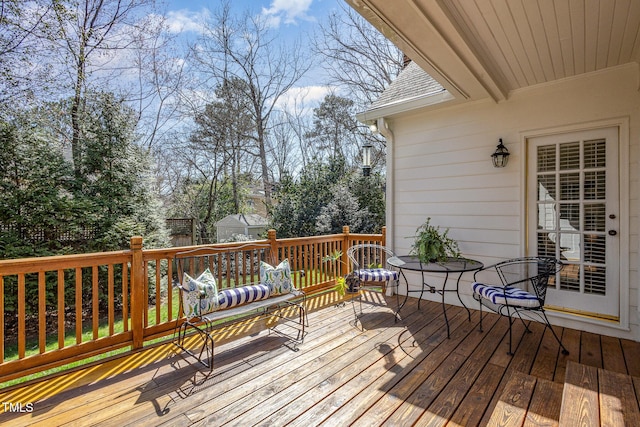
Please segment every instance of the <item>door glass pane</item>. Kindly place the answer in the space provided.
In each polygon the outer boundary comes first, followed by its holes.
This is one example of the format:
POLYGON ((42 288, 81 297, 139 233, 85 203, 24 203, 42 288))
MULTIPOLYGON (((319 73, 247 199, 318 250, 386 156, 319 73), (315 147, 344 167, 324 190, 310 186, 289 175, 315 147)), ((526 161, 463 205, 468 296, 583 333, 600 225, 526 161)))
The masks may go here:
POLYGON ((555 145, 549 145, 547 146, 539 146, 537 149, 537 171, 539 172, 556 171, 556 149, 555 145))
POLYGON ((581 237, 579 233, 560 233, 560 248, 561 258, 568 261, 575 262, 579 262, 581 259, 581 237))
POLYGON ((584 204, 584 231, 595 231, 604 232, 606 227, 606 212, 604 203, 600 203, 596 204, 584 204))
POLYGON ((584 198, 587 200, 605 200, 606 180, 606 171, 594 171, 592 172, 585 172, 584 191, 584 198))
POLYGON ((547 203, 545 204, 538 204, 538 229, 543 230, 556 230, 556 221, 555 204, 547 203))
POLYGON ((584 146, 584 169, 597 168, 604 168, 606 165, 606 139, 598 139, 600 140, 585 141, 584 146))
POLYGON ((580 266, 575 264, 571 265, 565 265, 560 274, 560 284, 559 289, 567 291, 574 291, 578 292, 580 289, 580 266))
POLYGON ((560 204, 560 230, 579 230, 580 224, 580 204, 576 203, 569 204, 560 204))
POLYGON ((606 274, 606 268, 603 266, 596 267, 590 266, 585 268, 585 287, 584 289, 585 293, 599 295, 606 295, 606 282, 605 278, 606 274))
POLYGON ((548 257, 556 257, 555 248, 556 248, 555 239, 555 233, 548 233, 540 232, 537 236, 538 255, 548 257))
POLYGON ((580 200, 580 173, 578 172, 576 173, 564 173, 560 175, 560 200, 580 200))
POLYGON ((556 178, 555 174, 551 175, 540 175, 538 183, 538 201, 549 201, 556 200, 556 178))
POLYGON ((560 160, 559 162, 560 166, 560 170, 574 170, 580 167, 580 142, 573 142, 569 143, 560 144, 560 160))
POLYGON ((594 263, 605 264, 605 247, 606 239, 605 235, 585 234, 584 245, 584 261, 590 263, 594 263))

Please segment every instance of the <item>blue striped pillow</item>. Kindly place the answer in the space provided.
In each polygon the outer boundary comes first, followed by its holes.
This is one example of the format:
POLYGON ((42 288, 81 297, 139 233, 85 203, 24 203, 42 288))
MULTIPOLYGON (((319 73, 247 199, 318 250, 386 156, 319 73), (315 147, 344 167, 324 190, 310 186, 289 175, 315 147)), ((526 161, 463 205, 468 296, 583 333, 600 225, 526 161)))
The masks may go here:
POLYGON ((218 299, 219 309, 225 309, 256 301, 267 299, 270 295, 269 287, 266 285, 248 285, 240 287, 225 289, 218 294, 218 299))
POLYGON ((398 272, 380 268, 375 269, 362 269, 357 271, 358 276, 361 281, 366 282, 383 282, 391 280, 398 280, 398 272))
POLYGON ((529 308, 535 308, 540 307, 540 300, 534 295, 521 289, 513 287, 505 287, 485 285, 481 283, 475 282, 472 286, 475 294, 477 294, 495 304, 514 306, 529 308))

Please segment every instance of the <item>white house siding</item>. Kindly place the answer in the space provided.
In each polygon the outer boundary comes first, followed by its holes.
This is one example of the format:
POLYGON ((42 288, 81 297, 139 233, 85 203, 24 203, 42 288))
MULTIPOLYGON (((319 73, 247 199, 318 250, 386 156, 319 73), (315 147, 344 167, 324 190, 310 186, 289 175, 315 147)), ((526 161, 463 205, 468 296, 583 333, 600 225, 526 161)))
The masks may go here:
MULTIPOLYGON (((600 333, 639 340, 638 299, 639 190, 640 124, 640 73, 636 64, 525 89, 512 93, 507 101, 497 104, 491 101, 483 101, 412 112, 386 119, 394 135, 393 142, 388 145, 393 196, 388 207, 389 234, 394 250, 400 254, 408 253, 415 230, 428 217, 432 217, 432 223, 450 229, 450 236, 458 241, 463 255, 481 260, 487 264, 508 258, 526 255, 525 212, 525 192, 526 138, 548 132, 585 129, 596 123, 622 124, 620 139, 621 155, 621 221, 629 225, 621 227, 621 260, 628 252, 628 260, 621 263, 629 268, 621 273, 624 306, 621 312, 621 326, 555 316, 552 323, 600 333), (502 170, 493 167, 490 158, 498 143, 498 138, 502 138, 511 154, 508 166, 502 170)), ((471 274, 464 277, 464 301, 477 308, 470 296, 471 274)), ((454 294, 449 294, 446 301, 453 303, 458 302, 454 294)), ((415 287, 420 279, 413 274, 409 279, 415 287)), ((426 298, 440 300, 439 294, 428 294, 426 298)), ((432 276, 429 280, 442 281, 440 276, 432 276)))

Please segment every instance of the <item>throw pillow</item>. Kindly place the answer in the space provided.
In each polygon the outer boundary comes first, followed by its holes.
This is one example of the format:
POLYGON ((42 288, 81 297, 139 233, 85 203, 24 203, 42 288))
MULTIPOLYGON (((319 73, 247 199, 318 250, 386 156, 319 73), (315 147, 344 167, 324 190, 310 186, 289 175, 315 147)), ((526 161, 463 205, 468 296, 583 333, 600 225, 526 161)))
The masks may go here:
POLYGON ((218 309, 218 294, 216 281, 211 271, 207 268, 202 274, 195 279, 184 273, 183 278, 183 286, 186 291, 183 295, 183 310, 184 314, 188 319, 199 316, 218 309))
POLYGON ((290 293, 293 289, 290 265, 289 264, 288 259, 284 259, 278 266, 274 267, 263 261, 261 261, 260 268, 260 282, 268 286, 270 291, 270 295, 276 295, 290 293))

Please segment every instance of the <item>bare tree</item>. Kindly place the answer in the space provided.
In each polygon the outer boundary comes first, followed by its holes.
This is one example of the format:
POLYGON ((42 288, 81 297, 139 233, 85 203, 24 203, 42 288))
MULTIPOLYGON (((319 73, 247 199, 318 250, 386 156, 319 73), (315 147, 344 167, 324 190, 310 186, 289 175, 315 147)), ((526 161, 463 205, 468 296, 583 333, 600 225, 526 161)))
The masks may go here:
POLYGON ((49 46, 48 41, 55 37, 51 24, 54 18, 53 9, 59 6, 59 0, 0 0, 0 102, 6 103, 20 95, 23 99, 31 98, 42 88, 46 88, 47 83, 51 83, 49 68, 41 62, 49 46))
POLYGON ((254 141, 254 154, 259 159, 261 175, 264 187, 266 204, 270 207, 272 188, 267 146, 267 135, 270 129, 272 115, 281 97, 297 83, 311 67, 311 63, 304 55, 298 41, 290 41, 286 46, 276 43, 277 32, 259 15, 253 15, 248 12, 238 18, 231 15, 230 1, 225 1, 206 25, 205 33, 192 50, 203 75, 214 82, 229 81, 234 78, 247 82, 245 96, 249 102, 253 125, 252 132, 246 136, 254 141))
POLYGON ((176 50, 176 37, 168 34, 166 30, 165 18, 152 14, 144 18, 139 25, 134 28, 131 34, 132 42, 130 46, 133 54, 132 60, 137 76, 137 80, 132 82, 132 88, 127 96, 130 104, 136 106, 140 127, 144 130, 140 144, 148 149, 152 149, 172 131, 180 122, 180 100, 186 77, 185 72, 185 63, 182 57, 183 53, 176 50))
MULTIPOLYGON (((405 66, 405 58, 402 52, 361 16, 343 2, 341 11, 333 12, 326 23, 320 26, 320 33, 313 38, 313 49, 315 54, 325 59, 322 63, 330 78, 328 83, 341 89, 340 95, 353 100, 356 111, 363 111, 377 99, 405 66)), ((358 133, 361 139, 370 141, 375 148, 374 155, 374 163, 383 164, 385 158, 386 140, 372 133, 362 124, 354 132, 358 133)))
POLYGON ((348 96, 360 107, 366 107, 374 101, 394 79, 404 66, 403 53, 367 21, 350 7, 343 3, 340 6, 341 10, 332 12, 326 23, 320 25, 320 34, 313 37, 313 49, 315 54, 324 58, 323 65, 330 77, 329 83, 348 91, 348 96))
POLYGON ((124 28, 134 25, 135 12, 153 3, 155 0, 77 0, 65 2, 54 9, 57 23, 58 43, 61 49, 62 57, 69 72, 72 92, 71 113, 72 133, 71 142, 72 156, 76 177, 81 175, 80 167, 82 152, 81 146, 84 97, 87 90, 87 83, 88 75, 91 70, 92 61, 97 60, 100 55, 119 50, 125 47, 130 41, 124 28))

